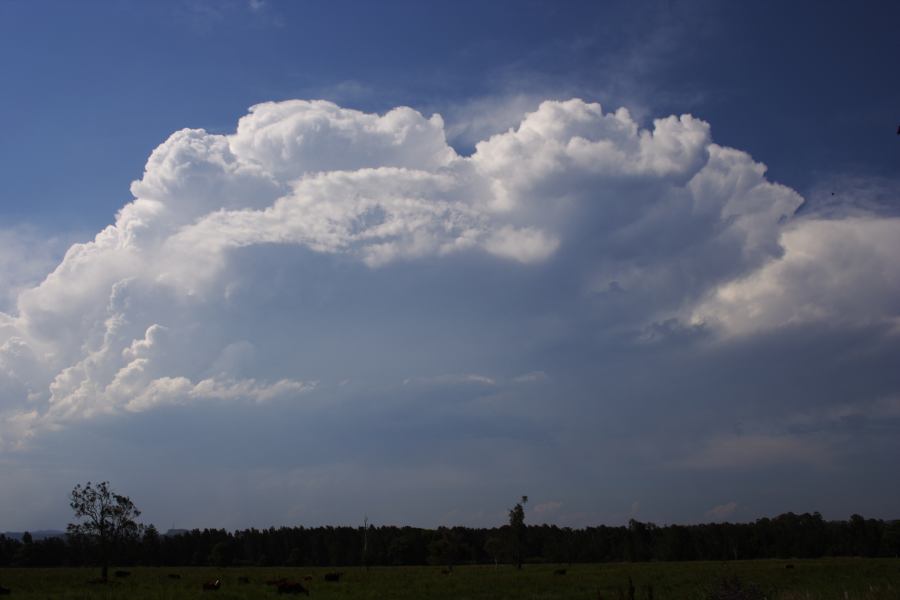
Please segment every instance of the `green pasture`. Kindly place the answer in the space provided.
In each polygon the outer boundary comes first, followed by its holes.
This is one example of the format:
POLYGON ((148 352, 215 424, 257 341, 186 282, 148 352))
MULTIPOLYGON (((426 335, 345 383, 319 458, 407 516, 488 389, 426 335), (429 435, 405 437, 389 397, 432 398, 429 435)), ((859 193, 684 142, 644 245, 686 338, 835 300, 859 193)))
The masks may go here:
POLYGON ((220 600, 281 597, 272 586, 267 586, 264 581, 282 578, 303 582, 309 576, 310 597, 323 599, 472 600, 629 599, 629 577, 632 581, 635 600, 698 599, 741 600, 765 597, 772 599, 900 599, 900 559, 855 559, 775 560, 721 562, 631 563, 576 565, 526 565, 520 572, 509 566, 457 566, 451 574, 443 574, 440 567, 311 568, 146 568, 127 568, 132 574, 126 578, 111 578, 108 584, 88 583, 100 573, 97 569, 50 568, 46 569, 0 568, 0 586, 11 589, 10 599, 91 599, 108 598, 151 599, 215 598, 220 600), (324 573, 338 570, 345 572, 340 583, 324 582, 324 573), (219 591, 202 591, 203 582, 218 579, 222 582, 219 591), (732 588, 727 592, 720 582, 730 580, 732 588), (751 584, 764 595, 747 592, 751 584), (734 590, 735 577, 744 591, 734 590), (240 577, 250 578, 250 583, 239 583, 240 577), (564 575, 553 573, 558 569, 567 569, 564 575), (169 574, 180 574, 180 579, 169 578, 169 574))

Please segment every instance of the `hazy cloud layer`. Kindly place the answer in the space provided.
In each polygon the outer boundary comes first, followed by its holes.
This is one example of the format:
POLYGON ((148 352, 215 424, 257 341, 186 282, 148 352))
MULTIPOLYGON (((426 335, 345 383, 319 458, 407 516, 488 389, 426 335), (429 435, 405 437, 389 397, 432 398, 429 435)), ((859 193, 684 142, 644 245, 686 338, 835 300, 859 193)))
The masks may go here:
MULTIPOLYGON (((33 435, 96 423, 128 422, 180 410, 189 421, 209 412, 259 410, 273 418, 324 420, 342 408, 369 416, 344 419, 341 430, 358 431, 359 439, 316 438, 328 457, 301 469, 311 470, 335 459, 349 482, 365 456, 379 461, 378 472, 406 469, 450 487, 459 476, 464 486, 502 471, 527 486, 529 467, 550 467, 587 444, 586 454, 602 453, 607 441, 591 442, 585 424, 597 424, 614 438, 631 414, 643 409, 647 421, 634 434, 645 435, 677 415, 670 404, 684 404, 699 422, 692 438, 657 437, 669 450, 620 445, 619 450, 669 469, 765 468, 778 463, 827 464, 840 454, 840 440, 827 433, 802 436, 776 424, 784 415, 802 413, 815 385, 796 390, 799 398, 768 422, 752 409, 767 392, 758 381, 745 398, 719 399, 731 385, 699 374, 699 402, 665 382, 758 346, 750 362, 765 363, 784 332, 833 336, 862 333, 862 350, 889 357, 900 314, 900 220, 855 205, 852 213, 797 212, 804 201, 795 191, 765 179, 765 167, 744 152, 713 143, 708 123, 688 115, 664 117, 643 130, 624 108, 610 113, 582 100, 544 102, 515 127, 477 143, 471 156, 460 156, 446 141, 443 119, 403 107, 375 116, 325 102, 298 100, 253 106, 230 136, 187 129, 175 133, 151 153, 142 179, 131 184, 134 198, 93 241, 73 245, 45 280, 16 293, 15 308, 0 316, 0 452, 27 452, 33 435), (422 451, 423 464, 397 465, 422 432, 435 432, 438 423, 451 429, 443 450, 422 451), (726 430, 737 419, 750 419, 753 432, 726 430), (370 445, 392 438, 372 454, 370 445), (646 382, 647 368, 661 379, 646 382)), ((586 519, 592 515, 563 494, 537 500, 549 519, 563 506, 586 519)), ((708 511, 711 518, 726 518, 738 504, 736 500, 708 511)), ((869 396, 844 398, 845 405, 878 400, 869 396)), ((3 254, 18 252, 16 243, 5 243, 3 254)))

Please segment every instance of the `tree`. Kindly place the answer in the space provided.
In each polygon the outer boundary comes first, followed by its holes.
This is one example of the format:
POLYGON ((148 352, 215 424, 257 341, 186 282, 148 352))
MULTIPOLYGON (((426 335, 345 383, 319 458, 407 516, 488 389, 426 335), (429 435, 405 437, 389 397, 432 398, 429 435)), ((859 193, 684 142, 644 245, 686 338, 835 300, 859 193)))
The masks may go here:
POLYGON ((366 514, 364 517, 363 537, 362 552, 362 561, 364 565, 366 570, 368 571, 370 566, 371 558, 369 550, 368 537, 369 529, 368 518, 366 514))
POLYGON ((211 548, 208 561, 211 565, 219 567, 227 567, 231 565, 233 560, 233 554, 231 544, 227 541, 222 541, 217 543, 211 548))
POLYGON ((428 544, 428 561, 432 564, 445 564, 448 570, 452 571, 455 564, 459 559, 461 554, 462 548, 458 533, 451 529, 441 526, 438 530, 439 536, 428 544))
POLYGON ((27 531, 25 531, 21 540, 21 544, 15 554, 14 559, 14 563, 18 566, 33 566, 35 551, 32 535, 27 531))
POLYGON ((286 560, 286 564, 290 566, 302 566, 303 562, 303 551, 298 547, 293 547, 290 551, 286 560))
POLYGON ((96 544, 101 565, 101 577, 105 582, 108 577, 108 566, 113 553, 122 542, 136 539, 141 534, 141 526, 134 520, 141 514, 129 497, 115 493, 111 490, 108 482, 102 482, 94 486, 89 482, 83 486, 78 483, 72 491, 70 497, 70 505, 77 519, 83 519, 82 523, 70 523, 67 528, 68 534, 73 537, 83 537, 96 544))
POLYGON ((524 523, 525 516, 524 507, 528 500, 528 496, 522 496, 521 501, 514 506, 509 512, 510 540, 510 548, 518 569, 522 568, 523 557, 525 549, 525 539, 526 527, 524 523))
POLYGON ((484 551, 494 560, 495 568, 498 566, 500 557, 503 552, 503 542, 501 538, 495 536, 491 536, 486 541, 484 545, 484 551))
POLYGON ((158 566, 161 562, 161 543, 158 531, 154 525, 152 523, 144 529, 141 545, 142 562, 149 565, 158 566))

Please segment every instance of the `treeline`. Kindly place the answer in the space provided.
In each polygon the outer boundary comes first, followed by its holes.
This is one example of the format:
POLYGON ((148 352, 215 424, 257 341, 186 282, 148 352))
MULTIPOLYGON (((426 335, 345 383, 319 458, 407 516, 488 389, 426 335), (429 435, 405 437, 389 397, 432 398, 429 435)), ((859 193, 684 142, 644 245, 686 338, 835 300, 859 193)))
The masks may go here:
MULTIPOLYGON (((289 527, 229 531, 212 529, 194 530, 174 535, 162 535, 151 525, 143 530, 142 535, 117 547, 116 565, 178 566, 231 565, 288 566, 420 565, 488 564, 509 562, 520 551, 527 562, 571 563, 637 561, 729 560, 768 558, 815 558, 829 556, 900 556, 900 521, 874 520, 854 515, 847 521, 825 521, 820 514, 786 514, 773 518, 764 518, 751 523, 722 523, 660 526, 633 520, 625 527, 602 526, 573 529, 550 525, 528 526, 523 541, 512 535, 509 526, 488 529, 462 527, 431 529, 389 526, 349 527, 289 527)), ((0 535, 0 566, 75 566, 95 564, 96 550, 87 539, 68 536, 35 540, 27 535, 20 541, 0 535)))

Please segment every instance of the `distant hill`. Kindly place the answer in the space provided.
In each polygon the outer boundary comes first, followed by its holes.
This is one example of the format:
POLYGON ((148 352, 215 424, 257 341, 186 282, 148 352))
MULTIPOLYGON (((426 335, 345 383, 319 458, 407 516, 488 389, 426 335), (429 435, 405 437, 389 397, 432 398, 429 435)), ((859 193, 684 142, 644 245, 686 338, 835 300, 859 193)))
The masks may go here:
MULTIPOLYGON (((29 532, 35 541, 50 538, 65 536, 66 532, 59 530, 37 530, 29 532)), ((21 541, 25 532, 14 532, 8 531, 2 533, 5 537, 21 541)))

